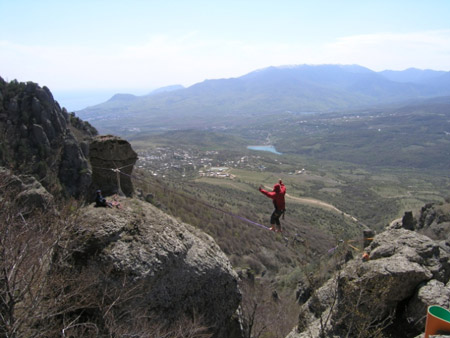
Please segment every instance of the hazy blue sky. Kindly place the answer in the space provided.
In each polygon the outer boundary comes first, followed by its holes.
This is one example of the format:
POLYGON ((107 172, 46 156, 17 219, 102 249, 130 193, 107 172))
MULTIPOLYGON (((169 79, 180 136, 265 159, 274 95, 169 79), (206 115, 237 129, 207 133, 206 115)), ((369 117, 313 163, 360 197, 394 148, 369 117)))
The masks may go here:
POLYGON ((131 0, 120 1, 80 0, 73 1, 59 0, 0 0, 0 76, 7 80, 32 81, 48 86, 52 91, 83 90, 125 90, 143 93, 169 84, 180 84, 187 86, 205 79, 237 77, 259 68, 279 65, 336 63, 343 64, 358 64, 377 71, 387 69, 401 70, 411 67, 450 71, 450 0, 387 0, 360 0, 356 1, 332 0, 219 1, 131 0))

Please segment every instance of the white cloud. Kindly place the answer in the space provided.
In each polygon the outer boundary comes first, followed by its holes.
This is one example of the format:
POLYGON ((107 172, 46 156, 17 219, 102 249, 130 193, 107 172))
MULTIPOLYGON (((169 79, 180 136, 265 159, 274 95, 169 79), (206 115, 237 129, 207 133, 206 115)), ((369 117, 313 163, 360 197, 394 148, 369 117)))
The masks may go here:
POLYGON ((390 69, 401 70, 412 67, 424 69, 446 70, 450 71, 450 30, 442 30, 438 31, 433 31, 402 34, 394 34, 390 33, 359 35, 341 38, 334 42, 324 47, 324 53, 328 54, 335 63, 353 63, 363 65, 377 71, 381 70, 390 69))
POLYGON ((375 70, 394 69, 403 69, 411 67, 450 70, 450 30, 395 34, 388 33, 350 36, 340 38, 330 43, 309 45, 297 43, 282 43, 270 42, 259 44, 237 40, 228 41, 202 39, 197 32, 190 32, 182 36, 174 37, 165 35, 153 36, 141 45, 109 45, 105 47, 66 46, 44 46, 22 45, 0 40, 0 75, 9 80, 16 78, 20 81, 34 81, 53 90, 82 89, 137 88, 151 89, 170 84, 188 85, 207 79, 240 76, 253 70, 273 65, 338 63, 343 64, 359 64, 375 70))

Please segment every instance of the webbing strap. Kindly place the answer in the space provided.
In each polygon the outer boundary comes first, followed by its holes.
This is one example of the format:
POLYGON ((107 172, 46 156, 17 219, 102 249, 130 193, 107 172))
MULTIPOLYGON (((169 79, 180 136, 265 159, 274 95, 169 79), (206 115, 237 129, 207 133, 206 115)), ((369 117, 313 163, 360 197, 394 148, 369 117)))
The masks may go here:
MULTIPOLYGON (((188 196, 182 195, 185 198, 196 202, 208 207, 216 210, 233 217, 245 222, 252 224, 270 231, 270 228, 262 224, 253 221, 246 218, 242 216, 237 215, 233 213, 214 206, 212 205, 197 199, 188 196)), ((117 171, 124 175, 134 179, 142 181, 148 184, 153 184, 143 179, 137 177, 133 175, 127 174, 121 171, 119 167, 115 169, 109 169, 116 172, 118 172, 117 171)), ((177 192, 170 189, 166 189, 168 190, 175 194, 181 195, 177 192)))

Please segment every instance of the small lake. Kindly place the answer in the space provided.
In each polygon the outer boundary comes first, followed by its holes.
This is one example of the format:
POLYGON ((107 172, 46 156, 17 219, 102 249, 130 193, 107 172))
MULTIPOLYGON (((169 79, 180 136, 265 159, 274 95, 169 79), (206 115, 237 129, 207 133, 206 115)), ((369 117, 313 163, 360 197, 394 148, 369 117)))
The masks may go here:
POLYGON ((283 154, 279 152, 274 148, 276 147, 269 145, 265 145, 263 146, 247 146, 248 149, 260 151, 266 151, 271 152, 279 155, 283 154))

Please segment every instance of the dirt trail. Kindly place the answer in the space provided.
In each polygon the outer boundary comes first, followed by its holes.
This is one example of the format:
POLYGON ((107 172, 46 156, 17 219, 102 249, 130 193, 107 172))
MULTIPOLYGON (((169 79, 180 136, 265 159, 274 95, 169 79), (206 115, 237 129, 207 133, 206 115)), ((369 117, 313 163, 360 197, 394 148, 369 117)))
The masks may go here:
MULTIPOLYGON (((305 204, 314 206, 326 209, 342 214, 346 217, 350 218, 351 220, 355 222, 359 222, 357 218, 349 214, 345 213, 331 204, 318 200, 311 198, 304 198, 292 196, 288 194, 285 195, 288 200, 292 200, 301 204, 305 204)), ((270 189, 272 188, 263 187, 266 189, 270 189)))
POLYGON ((306 204, 319 207, 337 212, 337 213, 342 214, 347 217, 356 222, 358 222, 358 219, 353 216, 346 213, 345 213, 339 209, 332 205, 322 201, 310 198, 303 198, 292 196, 288 194, 286 194, 287 199, 296 201, 302 204, 306 204))

